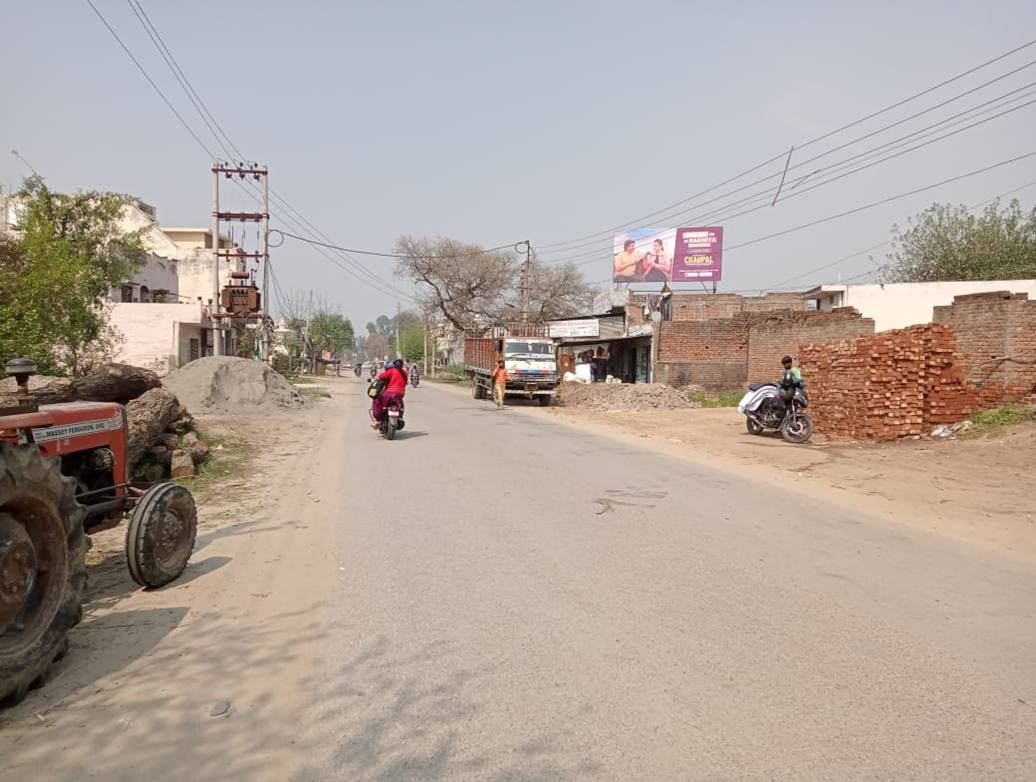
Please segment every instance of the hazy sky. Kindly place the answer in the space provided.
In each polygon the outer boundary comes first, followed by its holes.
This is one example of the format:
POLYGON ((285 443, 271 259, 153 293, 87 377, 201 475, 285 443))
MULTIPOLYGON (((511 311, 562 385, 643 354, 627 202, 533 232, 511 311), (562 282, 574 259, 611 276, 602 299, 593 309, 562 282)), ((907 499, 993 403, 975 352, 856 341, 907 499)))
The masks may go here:
MULTIPOLYGON (((679 201, 780 153, 957 74, 1036 37, 1036 2, 906 2, 837 3, 543 2, 215 2, 141 2, 189 78, 239 148, 271 169, 270 185, 338 244, 387 251, 401 233, 443 235, 493 246, 529 238, 547 261, 575 256, 591 281, 606 280, 611 268, 610 228, 679 201), (563 252, 543 246, 597 232, 603 241, 563 252)), ((133 193, 156 206, 162 225, 209 225, 211 186, 208 157, 176 120, 83 0, 2 1, 4 85, 0 114, 0 184, 14 186, 28 170, 8 152, 15 147, 56 189, 103 189, 133 193)), ((750 215, 726 219, 736 208, 709 215, 709 209, 760 191, 758 186, 704 208, 691 201, 688 211, 643 221, 649 226, 724 224, 727 247, 1036 150, 1036 105, 750 215)), ((804 231, 726 252, 723 290, 765 288, 888 239, 890 226, 936 200, 972 204, 1036 180, 1036 157, 804 231)), ((359 325, 394 308, 399 297, 365 286, 310 249, 290 240, 273 255, 281 287, 322 291, 359 325)), ((94 1, 207 145, 216 146, 124 0, 94 1)), ((1036 45, 927 96, 796 153, 792 165, 1036 60, 1036 45)), ((798 177, 1036 81, 1036 64, 951 104, 792 172, 798 177)), ((875 267, 865 254, 802 279, 809 285, 860 274, 875 267)), ((362 263, 400 289, 389 259, 361 258, 362 263)), ((1028 207, 1036 200, 1036 186, 1017 194, 1028 207)), ((779 174, 783 160, 754 175, 779 174)), ((823 179, 823 172, 803 182, 802 190, 823 179)))

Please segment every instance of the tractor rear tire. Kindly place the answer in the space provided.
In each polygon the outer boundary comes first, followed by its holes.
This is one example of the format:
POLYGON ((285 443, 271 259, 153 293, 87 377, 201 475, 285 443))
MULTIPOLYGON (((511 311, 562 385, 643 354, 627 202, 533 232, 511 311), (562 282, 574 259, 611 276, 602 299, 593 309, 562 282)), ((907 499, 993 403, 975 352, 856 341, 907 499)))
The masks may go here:
POLYGON ((61 474, 59 459, 43 457, 36 447, 0 444, 0 706, 14 705, 24 697, 28 690, 43 684, 53 663, 67 652, 69 630, 81 620, 86 577, 85 559, 86 541, 83 525, 85 510, 75 499, 76 480, 61 474))
POLYGON ((172 483, 161 483, 153 486, 141 497, 131 516, 127 529, 125 546, 129 571, 135 582, 145 587, 158 588, 176 579, 184 570, 194 549, 197 526, 197 511, 193 497, 185 487, 172 483))

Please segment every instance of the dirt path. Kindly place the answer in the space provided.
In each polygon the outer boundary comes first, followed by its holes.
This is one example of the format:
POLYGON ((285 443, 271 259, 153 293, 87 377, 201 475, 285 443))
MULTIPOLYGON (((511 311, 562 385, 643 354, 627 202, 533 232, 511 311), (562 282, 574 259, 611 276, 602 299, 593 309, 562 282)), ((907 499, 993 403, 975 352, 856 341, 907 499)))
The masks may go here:
POLYGON ((752 436, 746 432, 742 416, 730 408, 640 413, 586 411, 569 408, 551 408, 547 414, 576 426, 644 440, 675 455, 759 478, 813 497, 1007 553, 1031 563, 1036 561, 1036 493, 1033 489, 1033 471, 1036 464, 1036 424, 1020 425, 989 436, 960 440, 923 439, 871 444, 825 442, 821 435, 810 446, 789 446, 775 436, 752 436))
POLYGON ((263 418, 199 419, 206 432, 245 438, 256 446, 247 472, 209 488, 198 498, 200 527, 195 553, 182 578, 162 590, 142 592, 127 575, 122 550, 123 527, 95 536, 84 620, 71 636, 71 651, 46 687, 31 694, 19 707, 0 713, 0 779, 36 779, 45 766, 48 780, 182 779, 184 748, 189 748, 193 779, 288 779, 299 761, 290 727, 306 709, 312 659, 296 653, 322 632, 322 615, 335 570, 321 514, 334 512, 337 499, 319 448, 336 430, 328 408, 319 405, 293 413, 264 414, 263 418), (209 716, 220 701, 231 702, 228 715, 209 716))

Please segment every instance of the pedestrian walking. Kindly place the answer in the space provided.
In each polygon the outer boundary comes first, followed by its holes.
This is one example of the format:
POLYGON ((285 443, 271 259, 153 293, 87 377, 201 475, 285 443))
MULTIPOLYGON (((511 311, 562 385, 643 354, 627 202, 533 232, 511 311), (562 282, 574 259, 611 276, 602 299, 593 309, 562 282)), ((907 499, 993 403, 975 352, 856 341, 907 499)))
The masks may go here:
POLYGON ((492 375, 492 379, 494 386, 493 395, 497 408, 501 408, 504 403, 507 378, 507 373, 504 362, 500 360, 492 375))

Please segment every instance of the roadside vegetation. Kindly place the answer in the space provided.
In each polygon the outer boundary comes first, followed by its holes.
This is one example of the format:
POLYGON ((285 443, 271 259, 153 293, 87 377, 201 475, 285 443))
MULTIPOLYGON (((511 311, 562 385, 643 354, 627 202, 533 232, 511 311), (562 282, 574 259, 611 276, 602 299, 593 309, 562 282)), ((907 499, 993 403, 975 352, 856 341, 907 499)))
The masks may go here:
POLYGON ((470 385, 470 381, 468 378, 463 365, 457 364, 452 364, 447 366, 441 371, 433 375, 430 374, 422 378, 437 382, 459 384, 462 385, 470 385))
POLYGON ((1014 404, 1016 405, 1007 405, 973 414, 969 419, 973 425, 968 434, 973 436, 992 432, 1003 428, 1036 420, 1036 406, 1030 405, 1014 404))
POLYGON ((736 407, 744 395, 743 391, 736 389, 731 389, 718 392, 714 395, 708 395, 704 393, 695 393, 690 396, 691 401, 703 408, 711 408, 736 407))
POLYGON ((248 441, 232 435, 221 437, 212 436, 198 431, 198 438, 208 443, 210 448, 208 459, 196 467, 196 474, 189 478, 174 480, 190 489, 193 494, 197 495, 212 488, 221 481, 244 474, 247 466, 255 450, 254 446, 248 441))

